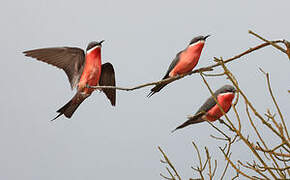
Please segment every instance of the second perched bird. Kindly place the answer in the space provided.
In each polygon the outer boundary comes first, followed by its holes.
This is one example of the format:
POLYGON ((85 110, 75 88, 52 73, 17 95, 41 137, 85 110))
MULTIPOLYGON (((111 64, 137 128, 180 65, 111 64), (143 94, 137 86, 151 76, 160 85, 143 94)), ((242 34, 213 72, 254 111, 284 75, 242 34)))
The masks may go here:
MULTIPOLYGON (((205 40, 211 35, 206 35, 208 36, 198 36, 192 39, 186 49, 183 50, 178 53, 171 63, 165 75, 162 80, 171 77, 189 72, 196 66, 198 62, 203 48, 205 43, 205 40)), ((150 97, 154 94, 158 92, 169 83, 164 83, 166 84, 160 84, 151 89, 151 91, 148 95, 148 97, 150 97)))
MULTIPOLYGON (((115 86, 115 75, 113 67, 110 63, 101 64, 101 50, 102 44, 104 40, 98 42, 94 41, 88 44, 86 51, 86 55, 82 49, 73 47, 65 47, 47 48, 31 50, 23 52, 26 56, 31 57, 55 66, 64 70, 68 77, 72 89, 77 87, 77 92, 73 98, 70 101, 57 111, 58 114, 53 120, 64 114, 68 118, 70 118, 78 107, 86 98, 90 96, 94 89, 86 87, 87 85, 92 86, 100 85, 107 86, 115 86)), ((110 101, 113 106, 115 106, 116 98, 116 89, 102 89, 110 101)))
MULTIPOLYGON (((172 132, 178 129, 184 128, 185 127, 189 125, 199 123, 205 121, 214 121, 218 119, 222 116, 223 116, 223 113, 212 96, 198 109, 198 111, 193 116, 189 116, 187 121, 185 122, 174 130, 172 132)), ((229 110, 230 110, 232 102, 235 96, 236 91, 234 87, 230 85, 224 85, 224 86, 214 92, 214 96, 221 107, 226 114, 229 110)))

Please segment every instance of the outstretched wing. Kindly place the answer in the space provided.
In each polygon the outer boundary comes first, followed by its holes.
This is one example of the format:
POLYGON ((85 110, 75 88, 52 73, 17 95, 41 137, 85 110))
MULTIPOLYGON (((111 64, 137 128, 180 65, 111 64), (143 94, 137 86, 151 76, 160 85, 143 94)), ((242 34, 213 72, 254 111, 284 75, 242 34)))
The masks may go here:
MULTIPOLYGON (((100 87, 101 86, 114 86, 116 85, 115 80, 115 74, 113 66, 111 63, 105 63, 104 65, 103 63, 101 70, 101 74, 99 82, 100 87)), ((102 89, 102 90, 110 101, 113 106, 115 106, 116 102, 116 89, 102 89)))
POLYGON ((23 52, 26 56, 31 57, 36 59, 47 63, 57 67, 63 69, 68 77, 72 89, 77 86, 81 73, 82 73, 85 60, 85 55, 83 50, 79 48, 69 47, 58 47, 54 48, 47 48, 31 50, 23 52))

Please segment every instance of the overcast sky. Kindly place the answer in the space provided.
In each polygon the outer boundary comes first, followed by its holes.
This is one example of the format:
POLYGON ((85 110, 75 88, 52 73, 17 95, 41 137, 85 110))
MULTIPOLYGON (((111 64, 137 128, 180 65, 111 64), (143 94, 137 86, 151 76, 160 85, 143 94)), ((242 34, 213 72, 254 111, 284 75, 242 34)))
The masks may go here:
MULTIPOLYGON (((262 42, 246 32, 250 29, 272 40, 281 39, 290 39, 289 9, 290 1, 210 1, 206 0, 186 1, 156 1, 151 0, 141 1, 126 0, 120 1, 104 0, 86 1, 36 0, 17 1, 16 0, 2 2, 0 8, 1 35, 0 36, 2 57, 0 63, 1 70, 0 123, 0 179, 10 180, 19 179, 27 180, 38 179, 48 180, 61 179, 75 180, 108 179, 160 179, 159 172, 166 174, 164 166, 160 162, 161 155, 157 148, 158 145, 162 147, 176 166, 183 178, 195 177, 191 168, 197 163, 191 141, 195 142, 202 150, 205 145, 221 165, 218 169, 218 173, 223 169, 224 161, 221 154, 217 149, 216 141, 210 138, 210 134, 218 134, 206 123, 197 124, 171 134, 170 131, 186 120, 186 116, 195 112, 210 95, 200 76, 196 74, 173 83, 149 99, 145 98, 151 87, 129 92, 117 91, 117 106, 113 108, 102 93, 96 92, 82 104, 70 120, 63 117, 54 122, 48 121, 56 115, 55 111, 64 105, 75 94, 70 88, 65 72, 46 64, 23 56, 22 51, 36 48, 62 46, 73 46, 85 49, 89 41, 105 39, 102 51, 103 62, 111 61, 115 68, 117 85, 123 87, 131 87, 139 84, 158 80, 163 77, 171 61, 180 50, 184 49, 192 38, 198 35, 213 35, 207 40, 197 68, 213 64, 213 56, 228 58, 262 42)), ((290 116, 288 90, 290 81, 289 61, 285 55, 272 47, 268 47, 227 65, 235 74, 242 88, 262 115, 268 107, 274 110, 267 91, 264 77, 258 70, 258 66, 270 73, 273 89, 285 118, 290 116)), ((230 82, 223 77, 209 77, 211 88, 216 89, 230 82)), ((241 154, 240 142, 233 147, 233 158, 249 158, 247 149, 241 154)), ((238 107, 246 128, 248 121, 244 113, 244 103, 241 98, 238 107)), ((217 127, 228 130, 216 122, 217 127)), ((230 110, 229 117, 234 117, 234 113, 230 110)), ((221 72, 219 67, 214 72, 221 72)), ((229 171, 228 177, 234 175, 229 171)), ((247 134, 247 127, 243 132, 247 134)))

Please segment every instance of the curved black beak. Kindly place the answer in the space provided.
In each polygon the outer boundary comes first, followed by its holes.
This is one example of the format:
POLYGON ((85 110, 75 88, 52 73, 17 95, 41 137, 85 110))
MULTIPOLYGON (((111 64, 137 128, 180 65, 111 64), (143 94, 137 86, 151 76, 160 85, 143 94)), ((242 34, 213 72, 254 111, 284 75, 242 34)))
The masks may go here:
POLYGON ((212 35, 206 35, 205 37, 204 35, 204 40, 205 40, 210 36, 212 35))

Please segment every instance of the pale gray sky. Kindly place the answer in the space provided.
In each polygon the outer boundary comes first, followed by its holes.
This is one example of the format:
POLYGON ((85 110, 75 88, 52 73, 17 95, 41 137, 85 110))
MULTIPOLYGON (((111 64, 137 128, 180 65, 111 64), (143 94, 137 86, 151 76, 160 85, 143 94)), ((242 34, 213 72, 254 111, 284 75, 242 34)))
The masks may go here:
MULTIPOLYGON (((197 67, 203 67, 214 63, 212 57, 230 57, 262 42, 246 32, 250 29, 270 39, 290 39, 289 9, 290 1, 211 1, 207 0, 187 1, 132 1, 126 0, 120 1, 104 0, 86 1, 34 0, 18 1, 13 0, 2 2, 0 9, 2 60, 0 62, 1 69, 0 124, 0 179, 10 180, 19 179, 27 180, 36 179, 50 180, 65 179, 71 180, 112 179, 160 179, 159 172, 166 172, 163 165, 159 162, 161 155, 157 148, 158 144, 166 151, 184 179, 194 176, 190 166, 195 166, 196 158, 191 142, 193 140, 202 148, 206 145, 222 165, 222 155, 217 149, 216 141, 210 138, 210 134, 218 134, 206 123, 197 124, 171 134, 170 131, 185 120, 187 114, 194 113, 210 94, 198 74, 173 83, 151 98, 145 98, 151 88, 146 88, 132 92, 117 91, 117 106, 113 108, 103 94, 96 92, 81 105, 70 121, 63 117, 53 123, 49 121, 56 115, 55 111, 66 103, 73 95, 64 72, 46 64, 23 56, 22 51, 41 47, 70 46, 85 48, 90 41, 106 39, 102 50, 103 62, 110 61, 115 67, 118 86, 129 87, 142 83, 158 80, 163 76, 176 53, 183 49, 194 36, 212 34, 206 44, 197 67)), ((258 66, 270 73, 273 88, 285 117, 290 117, 288 88, 290 80, 289 59, 274 48, 268 47, 227 65, 238 78, 240 84, 261 114, 268 108, 273 108, 273 104, 269 99, 263 75, 258 70, 258 66)), ((229 82, 224 78, 207 78, 214 90, 229 82)), ((233 158, 248 157, 246 149, 242 154, 238 142, 234 147, 233 158)), ((244 113, 244 101, 239 101, 239 110, 246 127, 248 122, 244 113)), ((230 111, 229 116, 234 118, 234 113, 230 111)), ((221 72, 219 68, 214 72, 221 72)), ((247 128, 243 130, 247 134, 247 128)), ((217 169, 222 170, 223 166, 217 169)))

